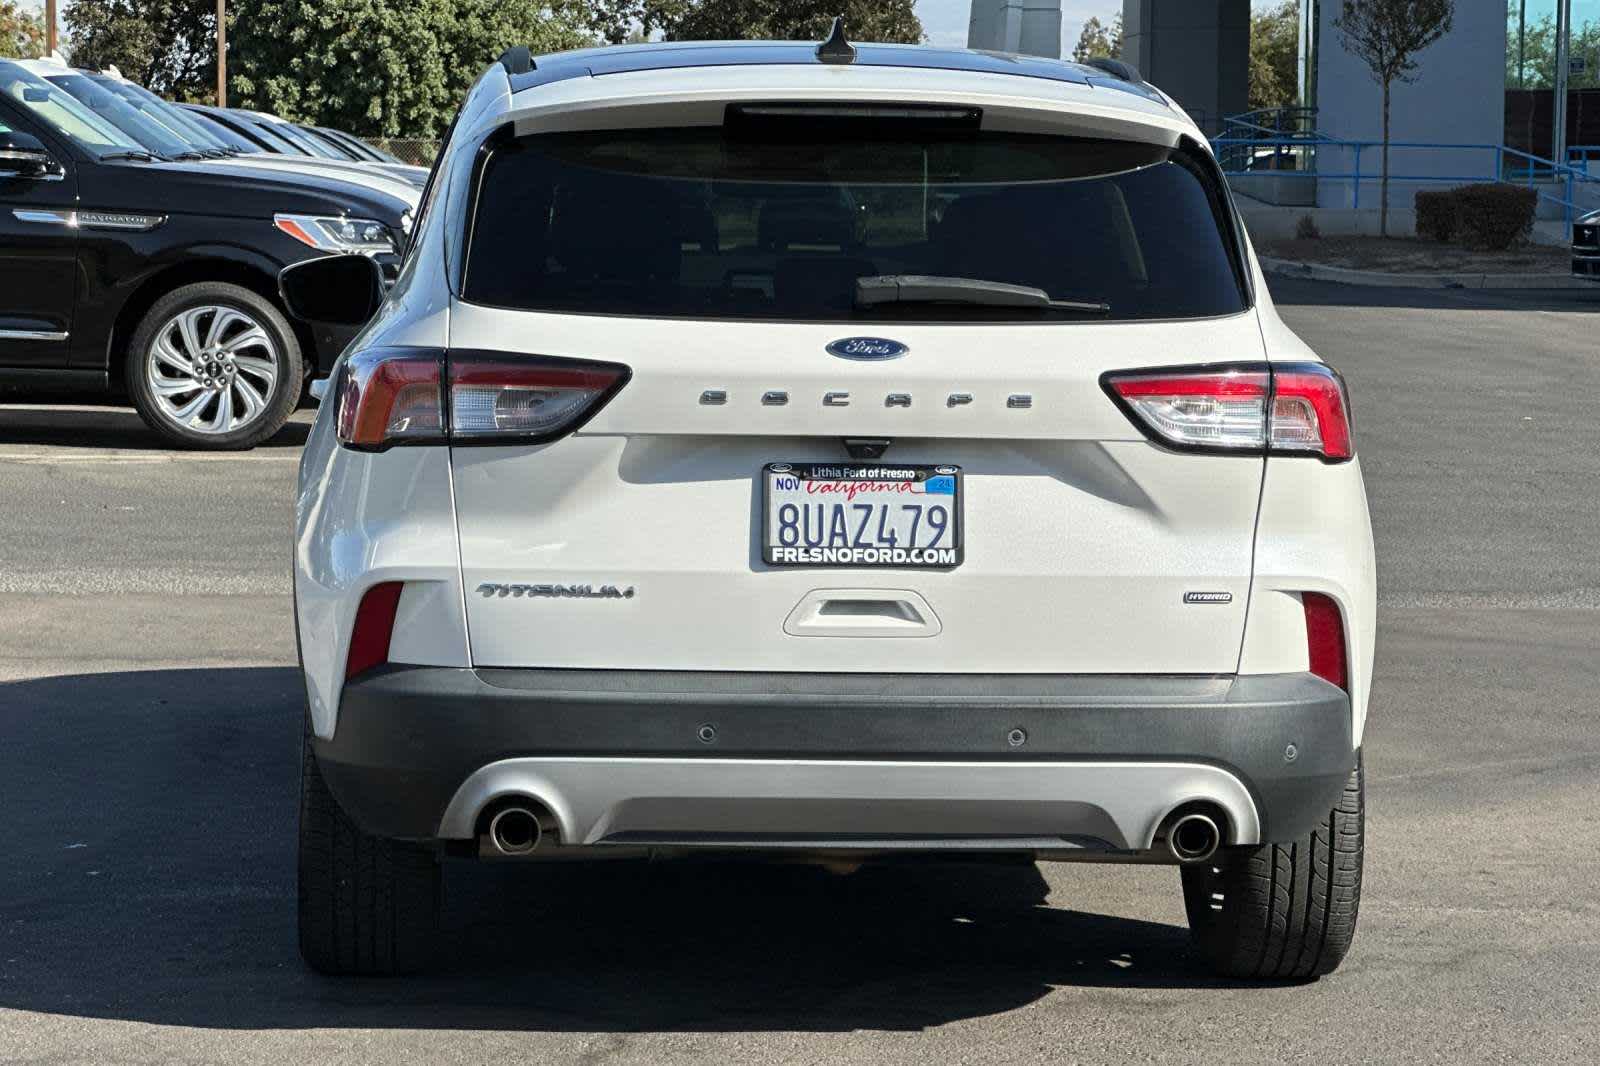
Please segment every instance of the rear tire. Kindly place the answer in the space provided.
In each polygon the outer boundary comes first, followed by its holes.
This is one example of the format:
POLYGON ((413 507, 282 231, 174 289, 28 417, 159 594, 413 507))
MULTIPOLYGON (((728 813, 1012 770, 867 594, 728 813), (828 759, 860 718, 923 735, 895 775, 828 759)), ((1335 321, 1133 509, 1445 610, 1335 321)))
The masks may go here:
POLYGON ((124 364, 128 394, 147 426, 182 447, 211 450, 249 449, 275 435, 293 412, 301 394, 305 368, 299 342, 287 319, 271 301, 248 288, 223 282, 203 282, 180 287, 157 300, 133 332, 124 364))
POLYGON ((313 969, 328 975, 393 975, 420 972, 431 964, 436 942, 442 898, 440 861, 432 851, 419 845, 376 837, 362 832, 336 802, 323 779, 308 737, 303 743, 298 872, 298 913, 299 947, 303 960, 313 969))
POLYGON ((1182 868, 1182 883, 1193 943, 1211 967, 1222 976, 1250 979, 1306 979, 1330 973, 1340 965, 1353 940, 1358 914, 1364 851, 1364 770, 1359 756, 1338 803, 1315 830, 1291 843, 1224 849, 1210 862, 1182 868))

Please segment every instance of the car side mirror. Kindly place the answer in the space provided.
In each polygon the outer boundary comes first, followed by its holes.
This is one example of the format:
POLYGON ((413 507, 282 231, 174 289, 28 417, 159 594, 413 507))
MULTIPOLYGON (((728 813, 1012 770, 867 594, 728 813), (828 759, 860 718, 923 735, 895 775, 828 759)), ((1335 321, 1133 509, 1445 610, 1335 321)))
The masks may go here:
POLYGON ((354 253, 315 258, 286 267, 279 273, 279 287, 284 303, 291 314, 309 323, 346 326, 363 326, 370 320, 382 304, 386 290, 381 266, 371 257, 354 253))
POLYGON ((40 140, 32 135, 21 131, 0 131, 0 177, 40 178, 55 172, 56 164, 50 152, 40 140))

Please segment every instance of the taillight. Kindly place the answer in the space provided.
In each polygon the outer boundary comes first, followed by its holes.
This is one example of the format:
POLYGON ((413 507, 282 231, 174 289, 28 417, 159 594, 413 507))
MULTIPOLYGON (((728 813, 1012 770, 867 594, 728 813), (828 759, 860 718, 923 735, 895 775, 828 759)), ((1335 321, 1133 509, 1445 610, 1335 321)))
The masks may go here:
POLYGON ((436 349, 376 348, 357 353, 345 363, 337 392, 335 424, 339 441, 352 449, 377 451, 400 444, 441 443, 445 438, 441 380, 443 355, 436 349))
POLYGON ((1270 428, 1270 449, 1277 453, 1315 454, 1329 460, 1346 460, 1353 455, 1351 424, 1343 382, 1336 372, 1319 364, 1298 364, 1284 367, 1274 366, 1272 371, 1273 395, 1270 428))
POLYGON ((1248 364, 1242 365, 1111 372, 1102 377, 1103 386, 1140 429, 1157 442, 1182 450, 1317 456, 1328 461, 1343 461, 1354 455, 1350 421, 1343 383, 1335 371, 1320 364, 1248 364))
POLYGON ((499 353, 412 348, 375 348, 358 353, 346 362, 337 391, 335 421, 340 442, 355 450, 380 451, 393 446, 446 443, 458 445, 548 442, 574 431, 601 409, 627 381, 631 372, 622 365, 499 353))
POLYGON ((1270 374, 1263 369, 1238 367, 1214 369, 1119 373, 1106 375, 1106 385, 1138 425, 1165 443, 1182 448, 1259 452, 1263 446, 1264 413, 1270 389, 1270 374))
POLYGON ((1336 601, 1326 595, 1306 592, 1302 594, 1306 624, 1310 671, 1317 676, 1341 688, 1348 688, 1347 651, 1341 611, 1336 601))
POLYGON ((536 443, 553 440, 577 429, 603 407, 627 381, 631 372, 625 366, 560 359, 532 358, 481 352, 450 352, 449 360, 450 438, 454 444, 523 442, 536 443))
POLYGON ((398 605, 403 588, 403 582, 383 582, 366 589, 358 608, 351 635, 345 675, 347 680, 387 661, 398 605))

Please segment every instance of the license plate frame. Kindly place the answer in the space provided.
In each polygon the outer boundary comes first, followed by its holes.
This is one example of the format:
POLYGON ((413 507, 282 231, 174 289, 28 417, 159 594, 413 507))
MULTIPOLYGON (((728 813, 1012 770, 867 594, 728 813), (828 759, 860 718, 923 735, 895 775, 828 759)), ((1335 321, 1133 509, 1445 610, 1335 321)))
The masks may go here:
MULTIPOLYGON (((792 569, 841 569, 947 571, 961 566, 965 559, 964 487, 962 467, 951 464, 848 462, 774 462, 766 464, 760 473, 761 557, 769 567, 792 569), (950 478, 949 538, 940 537, 939 555, 917 559, 911 551, 882 545, 812 546, 801 543, 792 547, 826 551, 828 558, 794 560, 775 535, 772 496, 776 477, 785 475, 797 476, 801 481, 928 484, 934 478, 950 478), (845 561, 838 558, 841 552, 855 557, 845 561)), ((945 493, 907 492, 902 494, 922 498, 945 493)))

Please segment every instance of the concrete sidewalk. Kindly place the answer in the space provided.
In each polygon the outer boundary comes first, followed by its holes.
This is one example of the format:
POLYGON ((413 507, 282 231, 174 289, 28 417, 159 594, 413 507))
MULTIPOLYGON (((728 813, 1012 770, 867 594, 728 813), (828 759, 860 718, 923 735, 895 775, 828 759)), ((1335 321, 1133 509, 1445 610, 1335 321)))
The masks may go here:
POLYGON ((1483 273, 1473 272, 1409 273, 1402 274, 1331 266, 1264 256, 1257 256, 1266 274, 1353 285, 1394 288, 1536 290, 1600 288, 1597 283, 1585 281, 1564 273, 1483 273))

